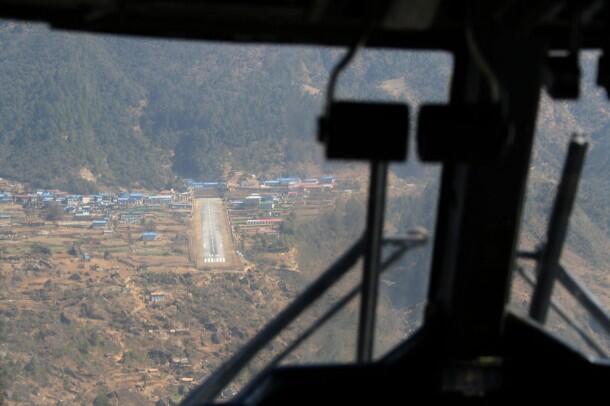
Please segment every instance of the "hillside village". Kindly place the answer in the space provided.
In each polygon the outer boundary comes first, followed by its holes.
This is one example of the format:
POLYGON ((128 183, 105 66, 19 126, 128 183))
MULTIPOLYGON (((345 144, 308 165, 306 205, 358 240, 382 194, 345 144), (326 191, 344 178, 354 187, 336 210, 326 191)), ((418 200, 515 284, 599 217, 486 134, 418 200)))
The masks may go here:
POLYGON ((0 281, 6 288, 0 295, 0 325, 3 338, 0 344, 0 360, 14 379, 0 379, 0 393, 8 404, 48 404, 90 402, 96 399, 114 399, 120 404, 136 404, 148 401, 174 403, 193 385, 200 381, 294 296, 300 288, 298 254, 287 234, 294 233, 296 219, 315 219, 333 210, 338 200, 360 193, 358 184, 330 176, 301 179, 294 177, 260 181, 249 175, 247 180, 236 182, 200 182, 187 179, 179 190, 104 192, 80 195, 57 190, 31 190, 19 183, 0 179, 0 281), (207 199, 221 199, 226 212, 228 237, 234 244, 236 261, 222 264, 199 264, 196 259, 199 248, 194 239, 199 227, 193 217, 194 202, 207 199))
MULTIPOLYGON (((130 231, 130 239, 153 241, 160 237, 151 220, 156 212, 170 213, 174 216, 186 218, 192 209, 193 199, 215 197, 223 199, 228 214, 233 239, 239 241, 242 252, 255 235, 280 237, 282 226, 292 213, 301 216, 313 216, 334 208, 337 191, 349 194, 360 187, 350 182, 337 181, 335 176, 323 176, 316 178, 288 177, 257 181, 255 177, 230 185, 224 182, 199 182, 188 178, 180 190, 163 190, 152 192, 139 191, 110 193, 106 192, 87 195, 72 194, 58 190, 26 190, 22 184, 0 180, 0 207, 13 207, 7 211, 0 211, 0 240, 17 240, 21 237, 12 226, 19 225, 35 226, 48 221, 57 227, 97 230, 111 240, 113 232, 120 230, 126 226, 131 231, 137 229, 129 226, 141 225, 138 235, 130 231), (13 209, 20 206, 21 210, 13 209)), ((276 243, 274 250, 287 251, 286 243, 282 243, 280 249, 276 243)))
MULTIPOLYGON (((0 405, 106 405, 177 404, 187 391, 221 364, 360 235, 366 196, 366 176, 341 172, 337 164, 325 179, 322 153, 311 128, 323 107, 321 93, 338 50, 324 47, 243 46, 185 41, 152 41, 54 31, 43 25, 0 21, 0 40, 5 58, 0 58, 0 83, 6 103, 1 103, 3 153, 0 188, 0 405), (224 212, 217 222, 234 255, 223 263, 201 260, 200 223, 193 208, 204 199, 220 199, 224 212)), ((593 142, 561 263, 586 283, 605 306, 610 309, 610 186, 607 131, 609 118, 606 96, 591 80, 583 82, 583 95, 594 95, 575 103, 553 102, 545 93, 542 99, 519 248, 530 252, 544 242, 548 216, 565 154, 566 136, 574 131, 589 133, 593 142)), ((407 100, 411 105, 448 100, 452 61, 449 54, 372 50, 360 53, 358 62, 342 77, 341 94, 350 97, 407 100)), ((393 288, 395 309, 378 320, 386 350, 417 328, 426 295, 432 245, 411 254, 396 272, 383 277, 382 294, 393 288)), ((397 172, 388 181, 387 235, 399 235, 413 226, 423 225, 434 235, 440 168, 397 172)), ((339 322, 287 361, 296 363, 324 360, 352 361, 353 319, 351 324, 339 322)), ((299 330, 290 328, 220 398, 226 400, 299 330)), ((610 347, 610 341, 564 290, 556 296, 582 326, 610 347)), ((532 289, 515 275, 510 304, 526 317, 532 289)), ((591 349, 554 314, 548 328, 586 352, 591 349)), ((594 72, 598 56, 582 52, 583 72, 594 72)))

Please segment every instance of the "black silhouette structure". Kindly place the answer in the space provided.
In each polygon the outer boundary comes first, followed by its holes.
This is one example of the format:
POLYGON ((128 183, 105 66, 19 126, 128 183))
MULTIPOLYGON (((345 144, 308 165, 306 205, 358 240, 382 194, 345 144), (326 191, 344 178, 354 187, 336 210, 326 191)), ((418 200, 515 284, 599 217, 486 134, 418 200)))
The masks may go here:
MULTIPOLYGON (((248 42, 335 45, 349 49, 332 74, 327 93, 327 104, 319 122, 319 140, 326 145, 328 158, 370 160, 371 178, 367 232, 342 257, 224 365, 182 402, 186 406, 213 403, 215 398, 259 350, 338 280, 360 258, 365 258, 362 285, 343 298, 231 401, 235 404, 370 404, 420 402, 447 404, 514 404, 518 402, 557 402, 569 399, 587 403, 606 398, 610 374, 610 363, 591 360, 540 327, 550 306, 553 283, 562 283, 610 334, 610 316, 558 261, 587 145, 581 136, 573 137, 549 226, 547 244, 538 252, 517 252, 516 246, 541 88, 557 99, 577 99, 580 92, 579 52, 584 49, 600 49, 597 83, 610 90, 610 3, 602 0, 505 0, 501 1, 393 0, 382 1, 316 0, 62 0, 0 0, 0 17, 45 21, 59 29, 148 36, 248 42), (403 239, 385 241, 381 233, 388 162, 405 159, 409 122, 417 118, 416 151, 424 162, 442 162, 442 178, 429 291, 423 328, 381 360, 371 361, 377 287, 380 273, 404 252, 426 241, 425 232, 413 232, 403 239), (341 72, 361 46, 448 51, 454 56, 450 101, 446 104, 423 106, 414 118, 406 105, 333 100, 334 88, 341 72), (362 293, 357 361, 350 366, 275 367, 279 361, 358 293, 362 293), (538 275, 523 275, 536 286, 530 319, 520 319, 505 309, 517 256, 538 260, 538 275), (396 249, 390 257, 381 259, 380 248, 385 243, 396 249)), ((589 337, 589 343, 602 357, 605 351, 589 337)))

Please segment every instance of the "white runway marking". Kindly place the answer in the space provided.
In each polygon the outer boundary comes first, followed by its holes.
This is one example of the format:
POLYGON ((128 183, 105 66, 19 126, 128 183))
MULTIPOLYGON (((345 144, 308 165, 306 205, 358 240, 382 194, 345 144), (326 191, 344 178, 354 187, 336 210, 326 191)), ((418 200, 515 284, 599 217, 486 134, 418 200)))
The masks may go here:
POLYGON ((209 258, 205 258, 204 261, 206 263, 222 263, 226 262, 225 258, 223 257, 211 257, 213 258, 207 257, 209 258))
POLYGON ((201 214, 202 239, 204 263, 225 263, 225 258, 224 247, 221 229, 222 225, 219 219, 222 215, 222 200, 217 198, 210 198, 206 199, 202 199, 201 214))

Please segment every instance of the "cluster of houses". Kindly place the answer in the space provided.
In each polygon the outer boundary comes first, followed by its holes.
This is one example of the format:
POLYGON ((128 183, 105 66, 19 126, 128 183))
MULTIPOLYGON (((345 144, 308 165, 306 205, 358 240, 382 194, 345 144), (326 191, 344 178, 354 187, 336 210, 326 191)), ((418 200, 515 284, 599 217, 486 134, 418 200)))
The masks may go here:
POLYGON ((328 188, 332 189, 335 185, 336 181, 335 177, 331 175, 324 175, 326 176, 314 177, 310 177, 302 179, 298 177, 282 177, 274 179, 264 180, 259 183, 260 188, 270 188, 293 189, 305 189, 328 188))
POLYGON ((255 234, 265 233, 278 234, 285 219, 291 210, 300 209, 306 206, 311 207, 320 207, 327 204, 333 198, 331 194, 336 184, 336 177, 329 175, 317 177, 310 177, 302 179, 298 177, 282 177, 274 179, 261 181, 254 185, 250 181, 243 184, 230 194, 228 201, 228 210, 233 231, 242 234, 255 234))
POLYGON ((280 197, 269 194, 262 195, 258 193, 253 193, 248 195, 241 199, 233 199, 229 201, 229 207, 234 210, 250 209, 271 210, 275 208, 281 202, 280 197))
POLYGON ((225 182, 217 181, 209 181, 205 182, 201 181, 196 181, 192 179, 184 179, 184 183, 187 188, 196 190, 199 189, 214 189, 227 190, 227 185, 225 182))
POLYGON ((275 179, 262 181, 255 187, 249 186, 242 186, 242 190, 251 192, 242 199, 236 199, 230 202, 231 206, 236 209, 248 209, 259 208, 263 210, 271 210, 281 201, 294 201, 299 197, 312 195, 313 196, 328 192, 333 190, 336 184, 336 177, 329 175, 313 178, 283 177, 275 179))
MULTIPOLYGON (((101 193, 86 195, 72 194, 58 190, 38 190, 33 192, 15 193, 8 191, 0 191, 0 204, 19 204, 26 208, 47 209, 54 206, 61 208, 63 214, 60 219, 65 222, 76 222, 87 225, 93 229, 98 229, 110 233, 111 229, 109 222, 114 212, 118 211, 116 217, 120 224, 139 224, 143 217, 142 209, 166 208, 173 209, 192 209, 191 192, 177 192, 172 189, 150 194, 138 192, 101 193)), ((142 234, 142 240, 149 241, 157 238, 157 234, 153 232, 146 232, 142 234)))
POLYGON ((161 191, 157 194, 146 194, 139 192, 121 192, 117 194, 107 193, 102 193, 87 195, 71 194, 58 190, 39 190, 35 192, 16 194, 0 191, 0 203, 10 203, 21 204, 26 207, 43 208, 53 205, 60 205, 67 213, 85 215, 90 211, 139 206, 181 208, 190 208, 190 192, 177 193, 173 189, 161 191))
MULTIPOLYGON (((44 209, 54 206, 63 209, 62 221, 86 224, 91 228, 111 233, 110 218, 121 224, 140 224, 147 209, 163 208, 192 210, 192 198, 225 197, 233 231, 247 233, 279 233, 284 220, 291 210, 320 210, 333 204, 334 199, 330 193, 336 189, 337 183, 335 176, 326 176, 300 178, 293 176, 249 182, 230 189, 223 181, 197 181, 189 178, 184 181, 185 191, 163 190, 156 193, 145 193, 137 191, 113 193, 79 194, 71 194, 58 190, 48 190, 26 191, 22 188, 0 187, 0 204, 19 204, 27 208, 44 209)), ((147 241, 157 239, 157 234, 151 230, 142 234, 141 239, 147 241)))

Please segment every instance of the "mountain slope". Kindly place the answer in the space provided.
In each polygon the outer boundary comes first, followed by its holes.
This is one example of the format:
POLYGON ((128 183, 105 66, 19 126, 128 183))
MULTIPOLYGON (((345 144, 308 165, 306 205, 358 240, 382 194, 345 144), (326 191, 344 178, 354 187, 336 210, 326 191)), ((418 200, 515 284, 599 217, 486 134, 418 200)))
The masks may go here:
MULTIPOLYGON (((0 175, 44 187, 61 187, 73 190, 98 186, 162 186, 175 177, 219 178, 229 166, 256 172, 306 172, 307 164, 321 165, 321 149, 316 145, 314 134, 328 72, 342 51, 319 48, 252 46, 132 39, 52 32, 44 27, 4 22, 0 24, 0 84, 3 94, 0 110, 0 175)), ((377 51, 364 53, 342 78, 338 93, 347 97, 402 98, 414 102, 439 95, 439 78, 446 77, 447 65, 428 57, 377 51), (419 82, 416 89, 409 85, 412 80, 419 82)))

